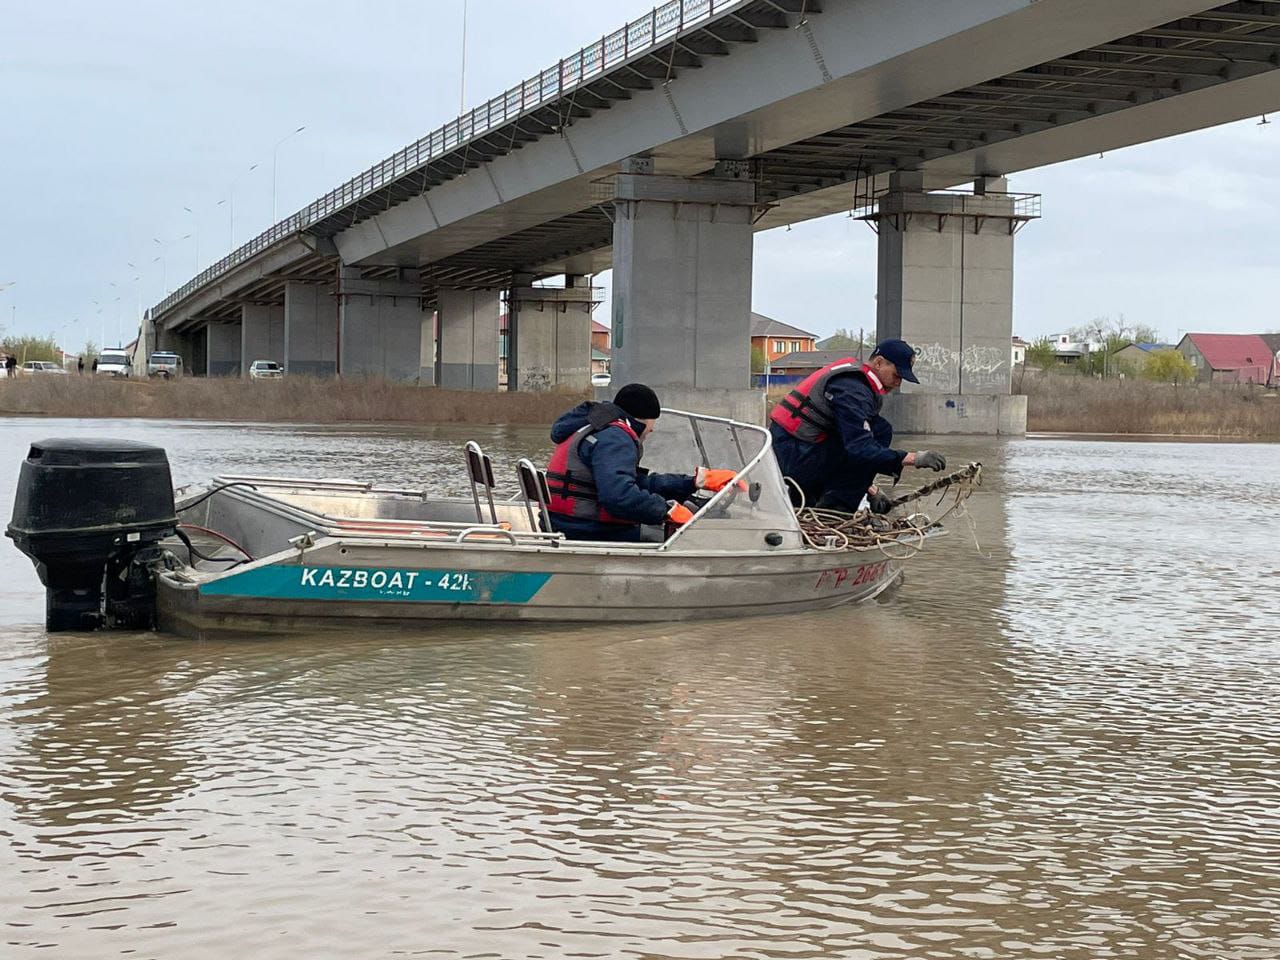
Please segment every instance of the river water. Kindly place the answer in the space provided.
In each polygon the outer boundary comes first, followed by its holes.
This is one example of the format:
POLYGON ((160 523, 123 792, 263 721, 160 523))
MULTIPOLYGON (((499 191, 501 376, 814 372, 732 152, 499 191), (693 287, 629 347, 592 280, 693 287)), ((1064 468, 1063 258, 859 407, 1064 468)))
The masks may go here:
MULTIPOLYGON (((42 591, 26 558, 0 543, 0 954, 7 958, 443 957, 1276 958, 1280 947, 1280 446, 1035 440, 936 439, 952 461, 982 459, 987 481, 972 501, 973 531, 961 524, 909 566, 905 585, 876 604, 808 616, 683 625, 577 627, 445 626, 421 634, 370 632, 284 640, 198 642, 132 634, 45 636, 42 591)), ((473 435, 495 456, 502 477, 518 455, 546 456, 542 431, 315 427, 139 422, 0 420, 0 513, 8 519, 18 467, 30 440, 56 435, 114 435, 166 445, 178 482, 234 470, 424 483, 461 493, 459 441, 473 435)))

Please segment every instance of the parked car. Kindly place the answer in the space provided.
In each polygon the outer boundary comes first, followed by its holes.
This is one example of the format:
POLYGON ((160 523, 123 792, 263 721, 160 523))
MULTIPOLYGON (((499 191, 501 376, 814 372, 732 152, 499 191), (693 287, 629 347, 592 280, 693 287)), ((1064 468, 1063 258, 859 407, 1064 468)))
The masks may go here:
POLYGON ((121 348, 104 348, 99 354, 96 361, 96 366, 93 372, 101 376, 109 376, 119 378, 129 378, 132 373, 132 363, 129 354, 121 348))
POLYGON ((165 379, 174 379, 182 375, 182 361, 180 356, 171 352, 155 352, 150 356, 147 366, 147 376, 165 379))
POLYGON ((595 373, 591 375, 591 385, 594 387, 608 387, 611 383, 611 375, 608 373, 595 373))
POLYGON ((25 362, 19 369, 25 374, 31 375, 42 374, 67 375, 67 371, 57 364, 49 361, 40 361, 35 360, 25 362))
POLYGON ((248 375, 252 379, 281 379, 284 374, 283 368, 276 361, 264 360, 254 360, 250 366, 248 375))

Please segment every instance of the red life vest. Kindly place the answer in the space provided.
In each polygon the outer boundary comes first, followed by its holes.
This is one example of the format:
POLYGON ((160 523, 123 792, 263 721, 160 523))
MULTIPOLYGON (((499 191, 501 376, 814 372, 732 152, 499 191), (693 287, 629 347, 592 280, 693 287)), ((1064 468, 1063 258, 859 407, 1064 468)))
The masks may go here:
POLYGON ((836 425, 835 413, 826 397, 826 386, 833 377, 850 374, 861 377, 871 388, 878 400, 886 392, 867 364, 860 364, 854 358, 845 358, 824 366, 807 377, 789 392, 771 411, 770 419, 799 440, 810 443, 824 442, 836 425))
MULTIPOLYGON (((551 513, 609 524, 634 525, 634 521, 625 520, 613 516, 600 506, 592 472, 579 455, 579 444, 598 431, 588 423, 555 448, 546 472, 547 485, 551 495, 548 507, 551 513)), ((641 441, 634 429, 622 418, 598 428, 619 427, 640 447, 641 441)))

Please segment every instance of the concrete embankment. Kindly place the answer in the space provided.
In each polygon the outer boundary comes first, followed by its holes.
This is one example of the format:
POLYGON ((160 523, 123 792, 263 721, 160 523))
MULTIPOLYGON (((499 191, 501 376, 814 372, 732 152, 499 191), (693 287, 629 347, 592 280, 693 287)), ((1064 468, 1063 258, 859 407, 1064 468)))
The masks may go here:
POLYGON ((189 419, 222 421, 467 423, 546 424, 586 395, 575 393, 515 393, 454 391, 400 384, 378 379, 326 379, 295 377, 275 382, 214 378, 186 378, 172 382, 111 380, 71 375, 0 380, 0 415, 17 416, 189 419))

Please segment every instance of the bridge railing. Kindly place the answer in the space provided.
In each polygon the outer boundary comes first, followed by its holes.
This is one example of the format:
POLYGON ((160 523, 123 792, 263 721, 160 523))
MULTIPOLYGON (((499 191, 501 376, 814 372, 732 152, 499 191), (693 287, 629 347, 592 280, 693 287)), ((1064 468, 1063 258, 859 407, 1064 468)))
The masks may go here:
POLYGON ((973 221, 977 230, 987 220, 1007 222, 1010 235, 1017 232, 1028 222, 1042 217, 1042 194, 988 191, 980 194, 964 190, 951 189, 923 191, 892 189, 858 197, 850 214, 867 223, 878 232, 881 219, 890 219, 899 230, 914 217, 937 217, 939 232, 946 219, 955 217, 973 221))
POLYGON ((168 296, 151 311, 153 317, 164 312, 200 288, 274 244, 297 233, 451 151, 547 103, 563 98, 577 88, 637 55, 644 54, 682 32, 750 0, 671 0, 554 65, 441 127, 346 182, 217 261, 168 296))

